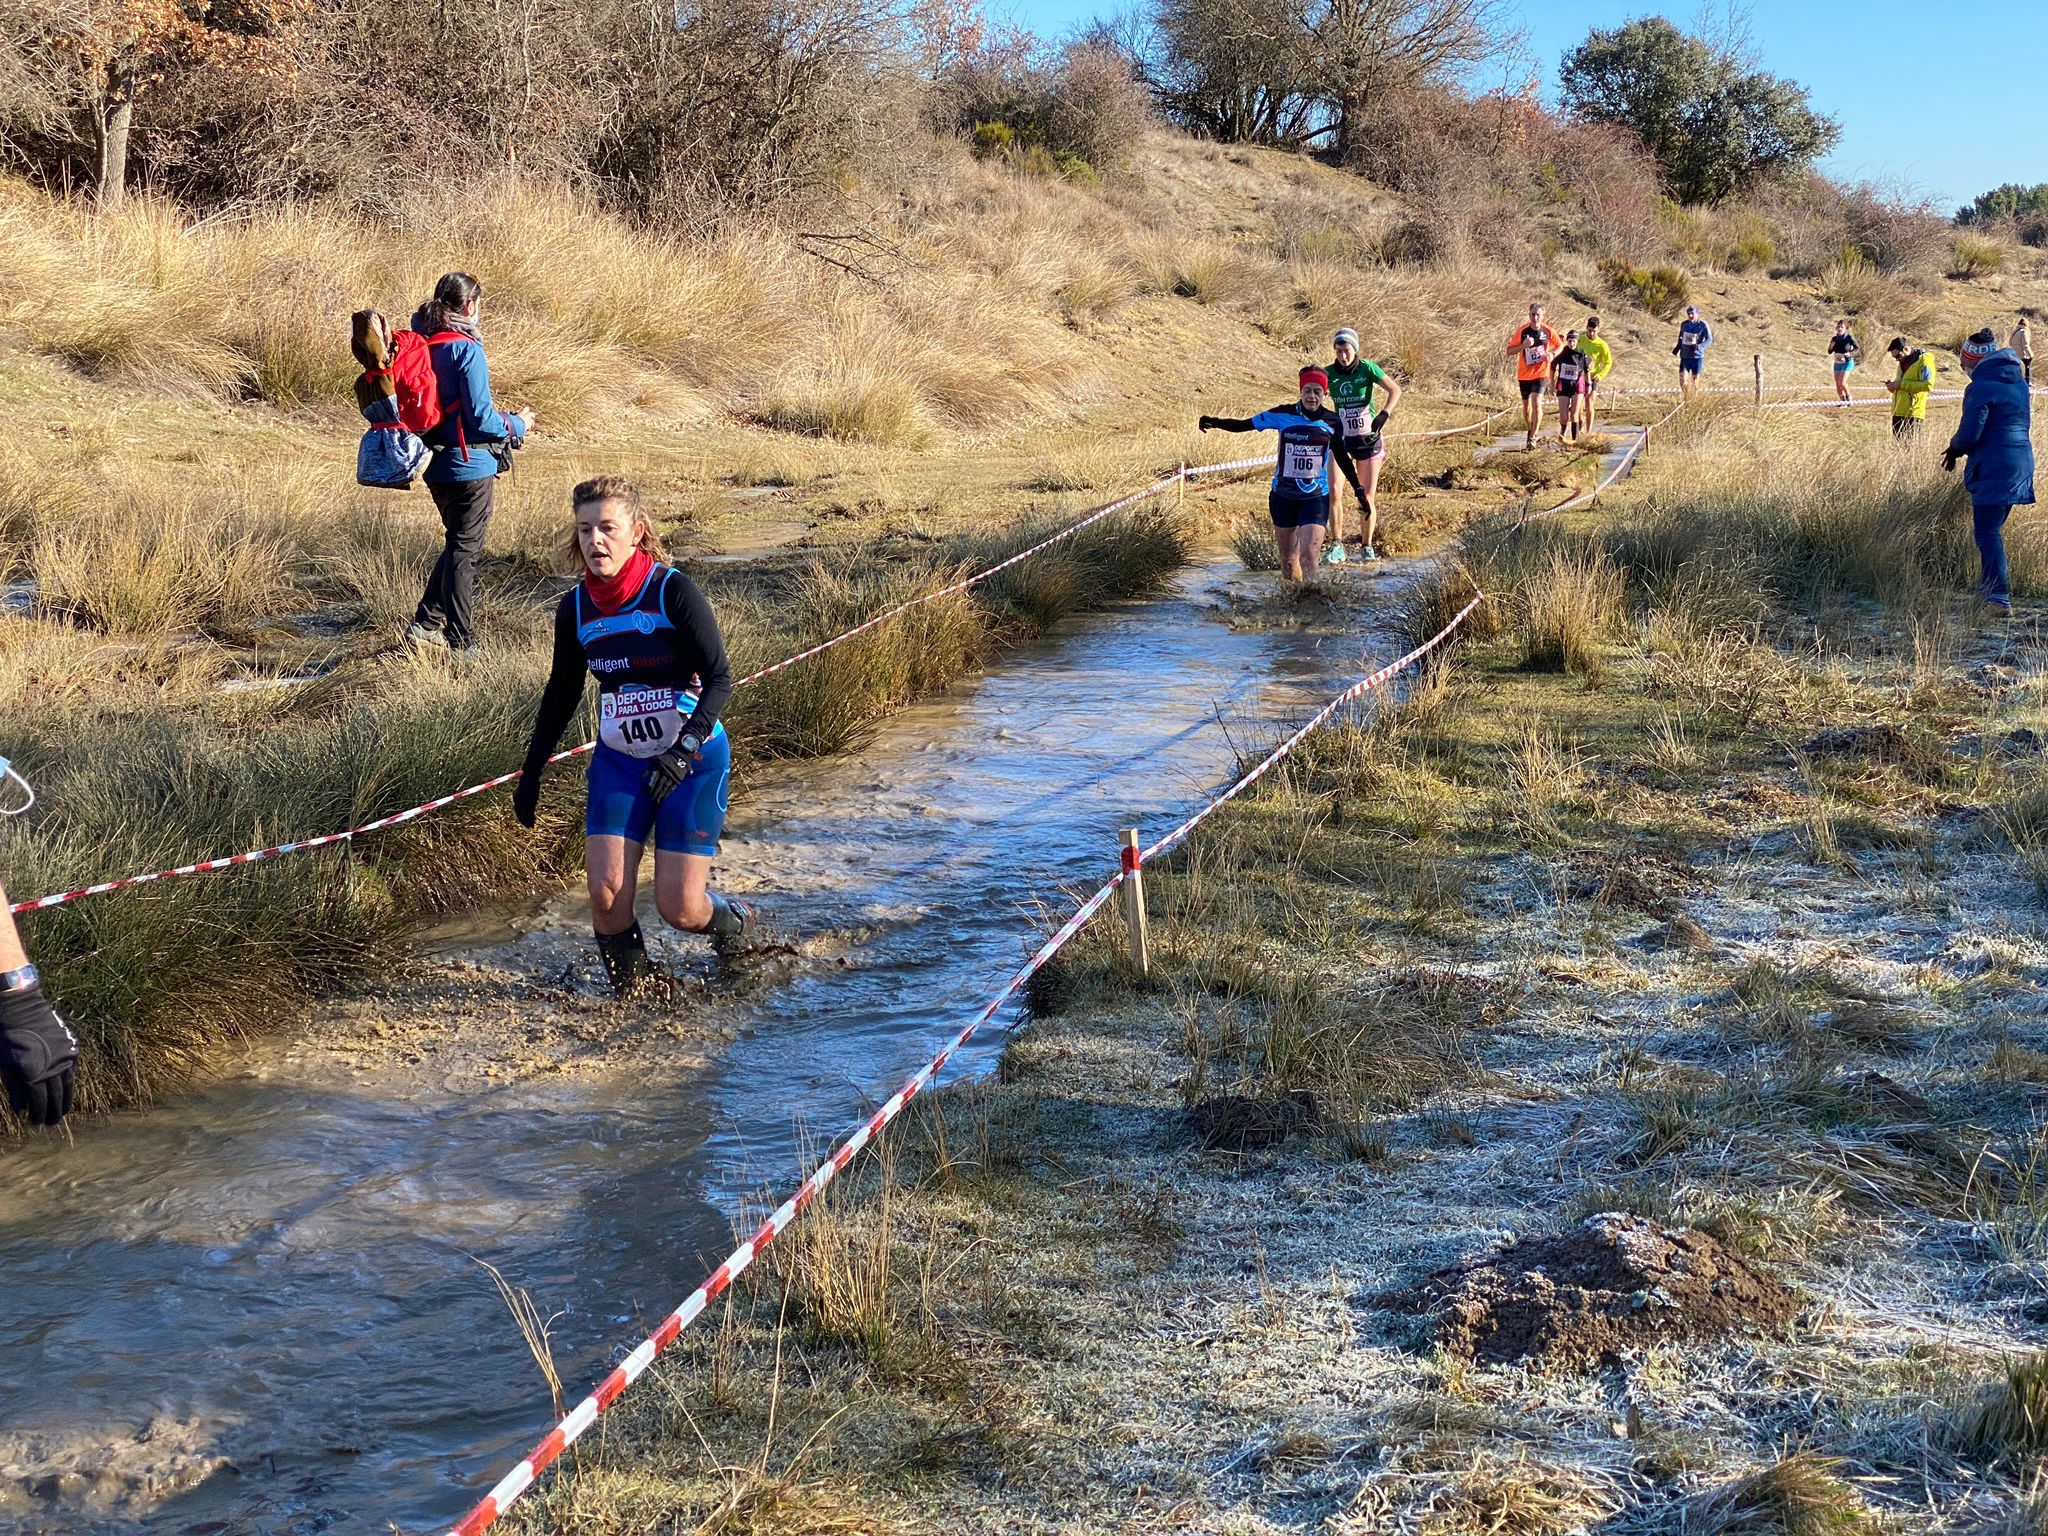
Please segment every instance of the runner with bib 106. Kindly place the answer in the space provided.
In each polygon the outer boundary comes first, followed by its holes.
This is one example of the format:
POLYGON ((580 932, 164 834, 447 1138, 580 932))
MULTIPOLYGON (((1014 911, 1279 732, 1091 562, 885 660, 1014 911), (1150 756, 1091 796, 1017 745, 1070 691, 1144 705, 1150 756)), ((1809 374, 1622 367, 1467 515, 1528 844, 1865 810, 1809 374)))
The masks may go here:
POLYGON ((574 549, 584 575, 557 610, 553 661, 513 806, 523 825, 535 826, 541 776, 582 695, 586 673, 597 676, 600 691, 598 741, 588 769, 585 857, 597 947, 613 989, 623 995, 654 971, 635 912, 638 869, 645 844, 654 839, 656 904, 664 921, 679 931, 709 933, 716 942, 743 939, 755 922, 751 906, 709 890, 709 873, 726 812, 730 746, 719 716, 734 686, 722 638, 707 600, 688 576, 665 563, 635 487, 618 476, 584 481, 572 494, 575 518, 574 549))
POLYGON ((1234 432, 1273 431, 1280 433, 1277 464, 1269 496, 1269 512, 1274 528, 1283 575, 1290 581, 1302 581, 1313 575, 1336 497, 1331 470, 1335 442, 1342 430, 1338 419, 1325 405, 1329 382, 1324 370, 1310 366, 1299 371, 1299 401, 1265 410, 1248 419, 1201 416, 1199 429, 1234 432))

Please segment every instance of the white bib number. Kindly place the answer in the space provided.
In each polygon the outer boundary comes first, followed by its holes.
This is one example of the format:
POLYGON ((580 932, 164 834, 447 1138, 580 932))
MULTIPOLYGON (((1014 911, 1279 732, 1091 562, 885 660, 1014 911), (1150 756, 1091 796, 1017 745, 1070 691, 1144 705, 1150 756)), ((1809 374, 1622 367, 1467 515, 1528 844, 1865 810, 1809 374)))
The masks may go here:
POLYGON ((1546 365, 1549 357, 1547 345, 1540 341, 1524 344, 1524 360, 1526 365, 1533 368, 1546 365))
POLYGON ((677 691, 669 688, 629 687, 603 693, 600 700, 599 740, 606 746, 635 758, 653 758, 668 749, 681 734, 684 718, 679 708, 677 691))
POLYGON ((1581 370, 1578 365, 1569 363, 1561 363, 1557 370, 1558 378, 1561 383, 1574 383, 1579 379, 1581 370))
POLYGON ((1324 471, 1327 451, 1321 444, 1289 440, 1283 444, 1283 474, 1290 479, 1312 481, 1318 479, 1324 471))
POLYGON ((1367 407, 1363 405, 1344 405, 1339 409, 1340 420, 1343 432, 1347 439, 1354 439, 1366 436, 1370 430, 1370 420, 1367 407))

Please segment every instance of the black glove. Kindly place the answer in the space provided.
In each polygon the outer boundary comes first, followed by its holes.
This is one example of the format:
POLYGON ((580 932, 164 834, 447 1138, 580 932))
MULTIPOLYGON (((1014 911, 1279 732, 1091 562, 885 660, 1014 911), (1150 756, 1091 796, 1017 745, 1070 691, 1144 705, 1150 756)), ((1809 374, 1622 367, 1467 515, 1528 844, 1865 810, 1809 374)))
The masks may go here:
POLYGON ((1218 418, 1210 415, 1201 415, 1198 420, 1198 430, 1207 431, 1215 427, 1218 418))
POLYGON ((541 775, 540 770, 528 768, 515 786, 513 796, 513 812, 519 823, 530 829, 536 827, 541 775))
POLYGON ((42 995, 39 982, 0 993, 0 1075, 10 1108, 34 1126, 55 1126, 72 1108, 78 1049, 74 1035, 42 995))
POLYGON ((1672 355, 1678 355, 1681 349, 1676 343, 1672 349, 1672 355))
POLYGON ((698 736, 685 732, 674 746, 653 759, 646 775, 645 784, 654 806, 658 809, 670 793, 687 779, 701 750, 702 744, 698 736))
POLYGON ((1944 471, 1952 472, 1962 456, 1957 450, 1952 448, 1944 451, 1941 462, 1944 471))
POLYGON ((1389 410, 1383 409, 1376 413, 1372 420, 1371 429, 1374 435, 1380 434, 1384 429, 1390 415, 1389 410))

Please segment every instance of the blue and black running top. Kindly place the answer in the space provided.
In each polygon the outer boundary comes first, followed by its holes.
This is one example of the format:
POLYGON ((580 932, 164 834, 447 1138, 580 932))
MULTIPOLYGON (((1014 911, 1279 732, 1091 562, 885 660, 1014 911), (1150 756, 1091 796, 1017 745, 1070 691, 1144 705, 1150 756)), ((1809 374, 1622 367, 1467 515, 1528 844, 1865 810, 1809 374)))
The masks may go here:
POLYGON ((1298 401, 1260 412, 1248 419, 1251 430, 1279 432, 1280 438, 1272 489, 1304 496, 1325 496, 1329 495, 1332 446, 1342 430, 1337 415, 1325 409, 1309 415, 1298 401))
POLYGON ((596 676, 600 686, 599 741, 605 747, 633 758, 655 758, 687 732, 706 742, 724 733, 718 719, 733 689, 730 667, 721 636, 707 600, 687 575, 669 566, 654 563, 637 594, 613 615, 600 614, 581 583, 564 596, 557 610, 552 664, 526 759, 525 772, 537 776, 556 747, 582 695, 586 674, 596 676))

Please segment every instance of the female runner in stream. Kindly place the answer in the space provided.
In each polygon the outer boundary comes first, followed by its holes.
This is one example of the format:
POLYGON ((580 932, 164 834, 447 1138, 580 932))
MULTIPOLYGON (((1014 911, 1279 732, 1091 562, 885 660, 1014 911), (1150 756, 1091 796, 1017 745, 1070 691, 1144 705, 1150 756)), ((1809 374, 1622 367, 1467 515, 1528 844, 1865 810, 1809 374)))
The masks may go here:
POLYGON ((1234 432, 1273 431, 1280 433, 1278 458, 1268 500, 1283 576, 1291 582, 1303 582, 1315 576, 1326 525, 1335 509, 1337 496, 1331 473, 1335 445, 1342 429, 1336 415, 1324 406, 1330 381, 1322 369, 1310 366, 1299 370, 1299 402, 1275 407, 1244 419, 1201 415, 1198 429, 1234 432))
POLYGON ((611 984, 622 995, 653 970, 635 912, 638 869, 650 832, 655 843, 655 902, 663 920, 680 931, 709 933, 717 941, 742 939, 755 923, 752 907, 709 890, 708 877, 726 812, 730 746, 719 717, 734 687, 722 638, 707 600, 688 576, 665 563, 634 486, 621 477, 604 475, 574 488, 574 546, 584 577, 561 601, 556 617, 553 661, 514 801, 515 815, 527 828, 535 825, 541 775, 582 695, 586 670, 599 679, 599 739, 588 770, 585 859, 596 943, 611 984))

